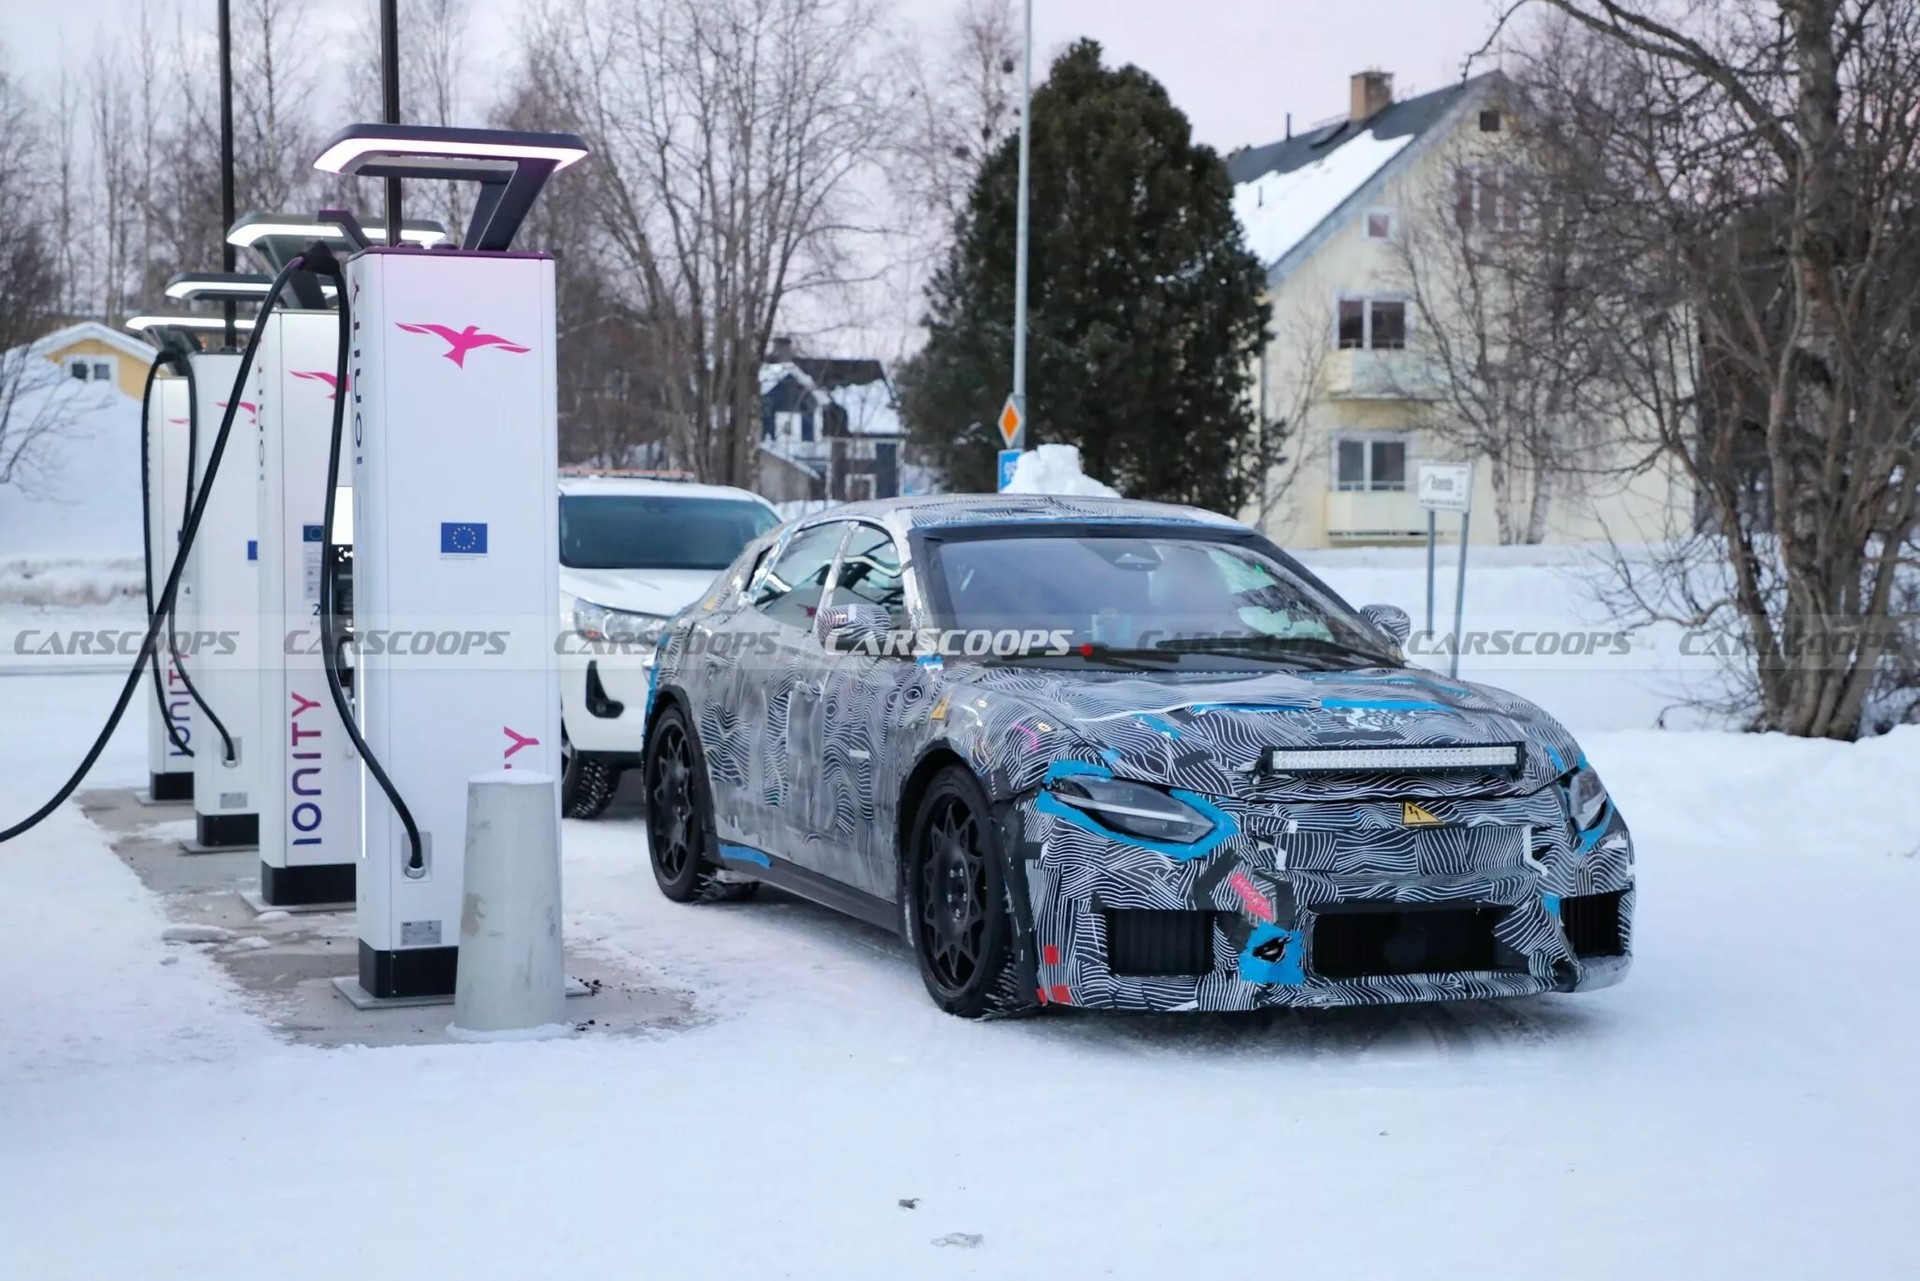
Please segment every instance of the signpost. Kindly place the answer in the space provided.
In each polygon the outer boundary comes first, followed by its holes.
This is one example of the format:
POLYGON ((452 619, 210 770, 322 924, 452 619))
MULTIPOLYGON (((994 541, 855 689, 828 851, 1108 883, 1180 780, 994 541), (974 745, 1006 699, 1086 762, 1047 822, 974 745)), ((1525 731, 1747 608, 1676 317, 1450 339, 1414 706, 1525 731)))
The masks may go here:
POLYGON ((1419 504, 1427 513, 1426 631, 1431 637, 1434 620, 1436 512, 1454 511, 1460 514, 1460 539, 1455 601, 1455 614, 1449 660, 1449 677, 1458 677, 1471 501, 1473 484, 1471 463, 1454 462, 1421 462, 1417 475, 1417 496, 1419 504))
POLYGON ((998 456, 998 491, 1005 492, 1011 484, 1020 454, 1025 425, 1024 397, 1017 392, 1009 397, 996 421, 1005 446, 998 456))

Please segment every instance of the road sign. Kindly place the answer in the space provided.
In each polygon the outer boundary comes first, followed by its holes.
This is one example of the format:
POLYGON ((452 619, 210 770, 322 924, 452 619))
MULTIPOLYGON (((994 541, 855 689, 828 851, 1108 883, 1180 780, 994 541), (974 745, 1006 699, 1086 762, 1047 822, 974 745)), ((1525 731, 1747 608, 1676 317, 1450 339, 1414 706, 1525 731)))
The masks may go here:
POLYGON ((998 453, 998 492, 1005 492, 1011 487, 1018 462, 1025 451, 1018 449, 1006 449, 998 453))
POLYGON ((1439 462, 1423 462, 1419 465, 1417 477, 1417 497, 1419 506, 1429 511, 1451 511, 1465 513, 1470 509, 1472 494, 1472 467, 1470 463, 1439 462))
POLYGON ((1011 447, 1015 445, 1025 424, 1024 410, 1019 397, 1010 395, 996 421, 1006 446, 1011 447))

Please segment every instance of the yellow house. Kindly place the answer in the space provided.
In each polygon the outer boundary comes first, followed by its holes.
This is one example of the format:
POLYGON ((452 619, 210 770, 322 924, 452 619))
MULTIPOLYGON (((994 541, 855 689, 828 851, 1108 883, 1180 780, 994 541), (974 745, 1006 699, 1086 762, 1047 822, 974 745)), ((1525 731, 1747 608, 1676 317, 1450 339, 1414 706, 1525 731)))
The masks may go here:
POLYGON ((34 343, 34 349, 74 379, 89 382, 113 382, 123 394, 137 401, 142 397, 147 372, 157 352, 150 345, 128 334, 96 321, 82 321, 50 333, 34 343))
MULTIPOLYGON (((1422 461, 1470 461, 1474 466, 1471 542, 1650 541, 1692 531, 1693 490, 1674 465, 1649 459, 1636 430, 1580 439, 1578 466, 1556 467, 1543 478, 1515 457, 1565 457, 1559 446, 1505 451, 1506 462, 1475 451, 1475 425, 1461 416, 1440 352, 1470 352, 1486 328, 1435 302, 1448 296, 1449 236, 1496 235, 1511 229, 1520 202, 1506 190, 1501 158, 1520 124, 1510 112, 1508 82, 1497 72, 1396 102, 1390 74, 1371 70, 1351 77, 1349 111, 1264 146, 1240 149, 1227 158, 1236 215, 1266 272, 1271 334, 1255 373, 1262 420, 1286 423, 1283 457, 1243 516, 1286 547, 1305 548, 1406 543, 1425 539, 1426 515, 1416 500, 1417 471, 1422 461)), ((1438 525, 1453 538, 1458 520, 1448 515, 1438 525)))

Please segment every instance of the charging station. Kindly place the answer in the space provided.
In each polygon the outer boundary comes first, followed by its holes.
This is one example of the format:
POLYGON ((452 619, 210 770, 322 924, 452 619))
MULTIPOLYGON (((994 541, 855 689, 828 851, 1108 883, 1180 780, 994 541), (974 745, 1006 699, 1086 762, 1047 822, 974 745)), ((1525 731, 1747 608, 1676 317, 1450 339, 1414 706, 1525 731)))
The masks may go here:
MULTIPOLYGON (((149 593, 156 592, 171 571, 185 515, 189 438, 188 382, 182 376, 156 377, 147 408, 147 515, 151 564, 147 566, 149 593)), ((156 653, 159 689, 148 707, 147 749, 149 780, 148 798, 155 803, 191 801, 194 782, 193 734, 195 726, 194 708, 169 647, 161 644, 156 653)))
MULTIPOLYGON (((181 585, 178 613, 182 631, 193 639, 185 664, 211 714, 218 717, 228 733, 223 740, 205 733, 194 757, 195 848, 203 850, 246 848, 258 845, 258 805, 261 722, 257 672, 260 644, 260 599, 257 554, 258 500, 249 472, 239 465, 214 479, 181 585)), ((196 474, 204 486, 217 430, 233 393, 241 358, 234 350, 192 352, 196 424, 196 474)), ((256 405, 241 402, 235 431, 251 432, 256 405)))
POLYGON ((463 893, 467 786, 473 776, 513 767, 559 776, 560 700, 553 635, 558 609, 556 342, 553 262, 545 254, 511 251, 511 240, 549 174, 587 154, 574 136, 357 124, 330 141, 315 167, 346 175, 476 181, 480 194, 459 250, 368 244, 344 264, 351 342, 348 418, 353 453, 354 631, 359 651, 355 715, 371 761, 380 761, 419 832, 417 848, 384 788, 364 787, 363 863, 357 879, 358 981, 339 984, 354 1002, 451 997, 455 989, 463 893))
POLYGON ((267 908, 351 904, 359 851, 359 761, 327 689, 319 604, 328 538, 322 528, 326 466, 332 417, 339 317, 335 311, 277 309, 263 320, 251 381, 257 406, 258 566, 262 633, 259 694, 264 733, 259 794, 260 899, 267 908))

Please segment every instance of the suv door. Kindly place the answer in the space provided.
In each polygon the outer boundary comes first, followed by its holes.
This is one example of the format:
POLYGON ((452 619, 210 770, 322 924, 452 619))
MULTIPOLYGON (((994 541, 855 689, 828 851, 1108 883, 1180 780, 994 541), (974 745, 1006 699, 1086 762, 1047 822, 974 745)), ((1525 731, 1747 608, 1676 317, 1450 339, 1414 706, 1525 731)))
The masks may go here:
MULTIPOLYGON (((823 710, 819 740, 798 740, 795 733, 813 726, 795 720, 789 733, 790 750, 817 762, 821 785, 813 789, 810 819, 816 838, 810 856, 819 861, 818 870, 882 900, 893 901, 897 895, 892 819, 900 771, 892 755, 901 708, 916 686, 929 687, 932 681, 909 653, 828 652, 823 635, 819 639, 823 710)), ((887 609, 897 632, 912 629, 901 549, 885 529, 865 522, 854 522, 840 553, 826 604, 857 602, 887 609)))
MULTIPOLYGON (((740 697, 733 709, 749 744, 747 782, 732 798, 742 841, 764 852, 791 859, 807 844, 809 789, 817 785, 817 772, 786 749, 792 721, 812 727, 820 716, 819 677, 815 669, 820 648, 813 635, 814 623, 848 522, 832 521, 798 529, 748 587, 749 608, 756 617, 742 617, 741 628, 750 640, 736 659, 740 697)), ((720 781, 714 780, 716 805, 722 804, 720 781)))

